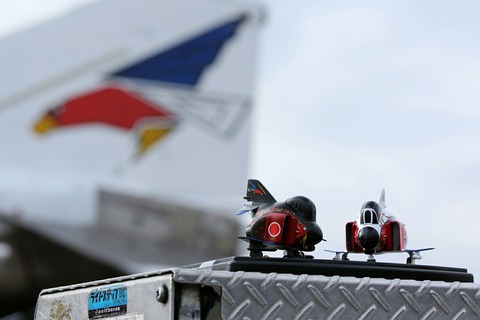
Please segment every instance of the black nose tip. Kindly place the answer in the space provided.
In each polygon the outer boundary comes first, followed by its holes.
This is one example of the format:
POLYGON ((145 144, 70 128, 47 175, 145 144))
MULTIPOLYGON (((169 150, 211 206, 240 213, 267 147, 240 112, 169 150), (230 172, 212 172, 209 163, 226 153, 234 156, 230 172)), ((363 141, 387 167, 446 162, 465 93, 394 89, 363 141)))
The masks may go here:
POLYGON ((378 233, 377 230, 371 227, 365 227, 361 229, 360 229, 357 236, 359 245, 363 248, 365 252, 370 251, 368 252, 374 251, 374 249, 378 246, 380 238, 378 233))
POLYGON ((306 238, 307 243, 314 245, 322 241, 323 239, 323 233, 321 229, 316 222, 308 221, 306 221, 305 224, 307 227, 308 233, 307 240, 306 238))

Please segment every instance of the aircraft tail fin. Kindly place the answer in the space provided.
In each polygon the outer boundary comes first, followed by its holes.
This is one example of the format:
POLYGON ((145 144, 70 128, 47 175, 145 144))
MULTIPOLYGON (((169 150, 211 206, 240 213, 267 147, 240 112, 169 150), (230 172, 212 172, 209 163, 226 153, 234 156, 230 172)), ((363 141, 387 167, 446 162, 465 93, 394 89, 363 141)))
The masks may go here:
POLYGON ((253 179, 249 179, 247 185, 247 192, 245 198, 247 201, 258 202, 276 202, 275 198, 269 192, 260 181, 253 179))
POLYGON ((382 209, 386 208, 385 201, 385 188, 383 188, 381 192, 379 203, 379 204, 382 209))

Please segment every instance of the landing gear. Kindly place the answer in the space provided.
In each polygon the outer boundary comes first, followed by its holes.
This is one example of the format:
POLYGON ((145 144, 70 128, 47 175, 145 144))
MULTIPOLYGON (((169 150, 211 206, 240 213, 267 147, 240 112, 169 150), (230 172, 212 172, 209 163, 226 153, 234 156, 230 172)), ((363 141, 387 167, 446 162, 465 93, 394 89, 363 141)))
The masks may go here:
POLYGON ((334 260, 336 260, 349 261, 348 256, 349 252, 347 251, 339 251, 325 250, 323 251, 334 253, 335 255, 333 259, 334 260))
POLYGON ((305 258, 305 254, 302 251, 298 250, 286 250, 285 249, 283 258, 305 258))
POLYGON ((407 251, 407 252, 409 256, 406 260, 406 263, 409 264, 415 264, 415 260, 418 260, 423 259, 418 251, 407 251))
POLYGON ((263 255, 262 251, 254 250, 250 250, 250 257, 256 258, 260 258, 264 256, 263 255))
POLYGON ((306 255, 303 251, 297 250, 286 250, 285 252, 284 250, 284 254, 283 258, 303 259, 314 259, 314 256, 310 255, 306 255))
POLYGON ((248 249, 250 253, 250 257, 255 258, 262 258, 263 256, 263 251, 271 251, 273 250, 269 250, 264 244, 254 241, 250 241, 250 245, 249 245, 248 249))
MULTIPOLYGON (((277 248, 269 246, 264 244, 257 241, 250 241, 250 244, 248 248, 250 257, 255 258, 260 258, 264 257, 263 251, 269 251, 273 252, 279 249, 277 248)), ((297 249, 285 248, 284 246, 284 253, 283 258, 304 259, 312 259, 315 258, 311 255, 307 255, 302 251, 297 249)))

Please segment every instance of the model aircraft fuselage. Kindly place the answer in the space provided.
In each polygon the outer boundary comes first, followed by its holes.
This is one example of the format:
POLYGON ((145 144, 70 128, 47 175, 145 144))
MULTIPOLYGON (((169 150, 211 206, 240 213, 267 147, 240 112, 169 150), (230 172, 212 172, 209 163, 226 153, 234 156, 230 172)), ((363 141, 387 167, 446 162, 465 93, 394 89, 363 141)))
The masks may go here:
POLYGON ((313 251, 316 244, 323 240, 323 234, 321 229, 316 222, 316 208, 312 201, 305 197, 301 196, 292 197, 283 202, 277 202, 267 189, 262 185, 260 181, 252 179, 248 181, 246 200, 248 201, 244 206, 237 214, 241 214, 249 212, 252 218, 252 222, 246 227, 246 237, 240 238, 250 243, 249 249, 252 256, 262 256, 261 251, 274 251, 278 249, 287 251, 286 257, 299 257, 303 256, 302 251, 313 251))
POLYGON ((364 253, 370 255, 386 252, 402 252, 406 249, 407 237, 406 230, 404 224, 399 221, 391 214, 385 210, 384 193, 383 189, 379 203, 373 201, 369 201, 363 204, 359 216, 355 221, 351 221, 346 224, 346 248, 348 253, 364 253))

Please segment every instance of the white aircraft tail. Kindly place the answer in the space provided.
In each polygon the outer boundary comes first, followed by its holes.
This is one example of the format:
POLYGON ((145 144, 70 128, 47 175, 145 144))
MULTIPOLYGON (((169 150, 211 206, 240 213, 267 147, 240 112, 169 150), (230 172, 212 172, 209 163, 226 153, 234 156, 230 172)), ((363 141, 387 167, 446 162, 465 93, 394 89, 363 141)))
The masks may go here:
POLYGON ((382 188, 382 189, 380 197, 379 204, 382 209, 385 209, 386 208, 385 201, 385 188, 382 188))
POLYGON ((161 2, 153 0, 118 0, 100 2, 34 28, 0 39, 0 149, 0 211, 15 210, 30 218, 79 221, 94 219, 89 213, 95 210, 95 191, 100 188, 145 194, 201 207, 236 208, 246 180, 249 149, 250 118, 254 85, 256 38, 259 17, 256 8, 240 2, 196 1, 161 2))
POLYGON ((240 222, 234 213, 244 192, 249 154, 250 124, 253 95, 259 9, 240 1, 179 0, 175 1, 140 0, 98 1, 98 2, 51 21, 0 39, 0 250, 0 317, 17 309, 33 309, 40 289, 162 268, 189 264, 239 253, 235 233, 239 234, 240 222), (28 272, 22 272, 26 260, 28 272))

